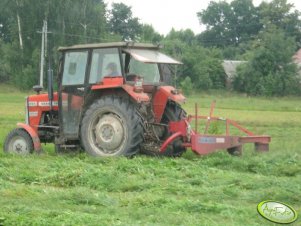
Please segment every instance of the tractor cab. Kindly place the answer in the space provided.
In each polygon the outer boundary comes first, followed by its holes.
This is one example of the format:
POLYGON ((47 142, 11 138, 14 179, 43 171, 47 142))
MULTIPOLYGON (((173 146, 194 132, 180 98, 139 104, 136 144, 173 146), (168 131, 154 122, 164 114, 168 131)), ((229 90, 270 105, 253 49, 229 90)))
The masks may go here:
POLYGON ((106 43, 104 44, 97 44, 79 45, 68 47, 62 47, 58 49, 63 53, 64 66, 62 68, 61 78, 62 85, 66 86, 73 85, 87 85, 100 84, 104 78, 111 77, 109 78, 122 77, 126 83, 127 82, 135 81, 138 77, 143 79, 143 83, 147 85, 157 85, 168 80, 163 73, 167 71, 167 65, 175 64, 183 64, 160 52, 159 51, 159 46, 148 44, 126 43, 106 43))
MULTIPOLYGON (((128 96, 135 104, 150 103, 156 93, 160 94, 155 100, 152 106, 157 114, 156 120, 160 122, 162 116, 169 97, 175 95, 169 92, 175 88, 167 86, 168 90, 163 92, 158 92, 160 86, 164 86, 166 76, 162 73, 167 70, 167 65, 182 63, 160 52, 157 45, 148 44, 126 43, 121 43, 111 43, 80 45, 58 48, 63 55, 59 75, 59 85, 58 96, 60 123, 60 131, 62 139, 78 139, 80 135, 80 125, 83 114, 88 107, 97 99, 105 95, 114 95, 128 96), (162 104, 158 105, 157 99, 161 99, 162 104)), ((179 94, 176 101, 184 101, 185 97, 179 94)))

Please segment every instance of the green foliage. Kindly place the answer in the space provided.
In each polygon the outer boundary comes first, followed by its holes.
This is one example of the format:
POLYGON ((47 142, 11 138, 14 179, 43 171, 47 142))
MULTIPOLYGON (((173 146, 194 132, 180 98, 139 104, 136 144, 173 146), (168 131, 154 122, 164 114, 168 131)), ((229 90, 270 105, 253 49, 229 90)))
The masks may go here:
MULTIPOLYGON (((0 62, 0 77, 7 76, 10 82, 16 84, 19 88, 28 89, 37 83, 39 66, 39 51, 41 44, 41 34, 37 33, 41 28, 44 20, 48 20, 48 28, 52 33, 48 35, 48 42, 50 50, 54 49, 56 53, 57 47, 63 45, 70 45, 89 42, 103 41, 111 36, 107 31, 106 24, 105 9, 105 5, 102 0, 96 1, 92 0, 82 1, 78 0, 70 1, 72 0, 63 1, 55 0, 51 1, 16 0, 12 1, 0 1, 0 36, 4 42, 0 44, 0 52, 3 53, 0 62), (20 19, 20 31, 18 28, 18 16, 20 19), (23 48, 21 48, 20 38, 22 40, 23 48)), ((53 54, 54 50, 49 52, 53 54)))
POLYGON ((192 95, 191 94, 193 90, 193 84, 190 77, 187 76, 182 82, 181 80, 180 86, 181 84, 181 88, 186 96, 192 95))
POLYGON ((1 38, 0 37, 0 57, 1 55, 0 62, 0 83, 9 81, 9 76, 10 68, 8 63, 7 65, 7 52, 6 47, 7 49, 6 43, 5 45, 1 38))
POLYGON ((264 1, 257 7, 254 6, 252 0, 235 0, 229 3, 225 1, 216 2, 212 0, 207 8, 198 13, 200 23, 206 26, 206 30, 197 36, 198 41, 203 45, 209 47, 218 47, 223 49, 223 54, 226 59, 240 59, 243 54, 250 49, 250 41, 256 40, 259 34, 265 29, 271 27, 275 27, 284 31, 287 36, 294 37, 295 41, 299 42, 301 35, 300 26, 301 28, 300 11, 294 9, 293 4, 287 3, 287 0, 275 0, 268 2, 264 1))
POLYGON ((156 32, 152 25, 144 24, 142 26, 142 33, 140 39, 141 42, 146 42, 158 44, 163 38, 164 37, 157 32, 156 32))
POLYGON ((235 0, 230 3, 225 1, 215 2, 212 1, 207 8, 198 13, 198 16, 201 23, 205 25, 207 29, 198 36, 200 42, 207 46, 219 46, 217 47, 233 46, 251 40, 256 37, 262 28, 273 25, 280 29, 284 30, 287 35, 295 37, 299 41, 301 33, 300 30, 301 22, 299 18, 300 12, 294 9, 292 4, 287 3, 287 0, 275 0, 268 2, 263 1, 258 7, 254 7, 252 0, 235 0))
POLYGON ((225 75, 221 63, 221 57, 220 52, 216 49, 206 49, 199 46, 195 46, 185 50, 184 54, 182 59, 184 63, 184 74, 191 76, 195 88, 199 90, 205 90, 213 88, 218 89, 225 87, 225 75))
POLYGON ((191 80, 193 84, 194 89, 201 90, 207 90, 212 88, 217 89, 221 89, 225 87, 225 76, 224 71, 221 64, 222 60, 222 55, 219 49, 213 49, 205 48, 201 46, 196 44, 196 40, 192 37, 193 33, 189 30, 181 31, 176 31, 172 30, 166 37, 163 42, 165 48, 164 49, 167 53, 182 61, 185 65, 178 69, 177 74, 183 81, 188 76, 191 80))
POLYGON ((122 38, 122 40, 133 41, 137 40, 138 36, 142 33, 142 27, 137 17, 133 17, 132 14, 131 7, 128 6, 122 3, 113 3, 112 6, 112 10, 110 11, 109 22, 110 30, 114 33, 119 34, 122 38))
POLYGON ((297 69, 291 58, 294 53, 295 45, 293 38, 287 38, 282 30, 275 29, 271 29, 262 34, 262 38, 259 42, 255 44, 256 46, 248 62, 238 68, 237 75, 234 81, 234 90, 241 91, 254 95, 266 95, 268 96, 277 95, 300 94, 299 80, 297 76, 297 69))
POLYGON ((195 35, 192 30, 189 29, 177 31, 176 30, 172 28, 172 30, 167 34, 166 39, 169 40, 178 40, 190 46, 191 46, 196 44, 196 40, 195 35))
POLYGON ((225 134, 221 131, 220 127, 220 123, 217 121, 214 121, 210 122, 210 123, 208 131, 208 134, 217 134, 215 135, 225 134))
POLYGON ((198 13, 200 23, 206 25, 206 31, 200 34, 198 38, 201 43, 206 46, 212 46, 223 47, 231 45, 234 46, 246 41, 250 40, 253 36, 257 34, 261 28, 261 24, 259 22, 258 12, 254 6, 252 0, 235 0, 230 3, 223 1, 217 2, 211 1, 207 8, 198 13))
POLYGON ((301 28, 301 20, 299 19, 301 15, 300 11, 294 9, 294 5, 287 2, 287 0, 274 0, 270 2, 263 1, 258 8, 260 21, 265 27, 269 27, 273 26, 284 31, 287 36, 294 37, 295 41, 299 42, 301 35, 300 26, 301 28))

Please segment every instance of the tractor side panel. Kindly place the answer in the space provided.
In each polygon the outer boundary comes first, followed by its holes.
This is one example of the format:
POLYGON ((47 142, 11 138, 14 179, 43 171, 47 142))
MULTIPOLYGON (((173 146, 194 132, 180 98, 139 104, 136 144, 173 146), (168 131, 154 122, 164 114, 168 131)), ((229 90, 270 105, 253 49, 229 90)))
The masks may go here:
MULTIPOLYGON (((46 112, 50 111, 50 102, 49 104, 48 94, 41 94, 37 95, 33 95, 29 96, 27 100, 28 116, 28 123, 33 129, 37 134, 38 131, 38 126, 40 123, 43 111, 44 112, 46 112)), ((52 104, 53 108, 54 111, 58 111, 58 96, 57 92, 55 92, 53 98, 52 104)))
POLYGON ((186 98, 180 93, 178 93, 176 89, 174 87, 170 86, 161 86, 155 94, 153 98, 153 109, 155 116, 155 120, 158 124, 160 122, 162 117, 165 110, 166 105, 169 99, 175 102, 180 104, 185 102, 186 98))

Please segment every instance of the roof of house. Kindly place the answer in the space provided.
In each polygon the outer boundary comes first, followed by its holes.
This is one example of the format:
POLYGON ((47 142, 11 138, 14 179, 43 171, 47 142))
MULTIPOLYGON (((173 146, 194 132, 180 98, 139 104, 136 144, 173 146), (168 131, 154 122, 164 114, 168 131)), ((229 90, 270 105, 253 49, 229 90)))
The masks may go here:
POLYGON ((248 62, 246 61, 242 61, 228 60, 224 60, 222 64, 225 72, 228 78, 233 78, 235 75, 236 74, 236 70, 237 66, 243 63, 248 62))

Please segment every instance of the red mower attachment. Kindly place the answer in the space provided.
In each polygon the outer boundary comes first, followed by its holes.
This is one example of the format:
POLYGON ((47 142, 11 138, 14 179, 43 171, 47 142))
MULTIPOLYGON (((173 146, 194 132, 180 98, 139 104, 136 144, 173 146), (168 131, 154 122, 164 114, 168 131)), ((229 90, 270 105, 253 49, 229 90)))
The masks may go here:
POLYGON ((200 155, 208 154, 220 149, 226 149, 230 154, 237 155, 242 155, 242 145, 246 143, 254 143, 256 151, 269 151, 269 144, 271 141, 271 137, 264 135, 256 135, 252 132, 243 127, 236 122, 230 119, 219 117, 213 116, 213 112, 215 107, 215 100, 211 105, 210 111, 210 115, 206 116, 198 115, 198 107, 195 103, 195 116, 190 115, 186 118, 180 121, 174 121, 169 123, 169 131, 173 134, 167 138, 160 148, 160 152, 164 153, 168 145, 172 143, 176 138, 182 137, 184 142, 182 145, 185 147, 189 147, 196 153, 200 155), (211 121, 224 121, 226 128, 225 135, 212 135, 208 134, 208 131, 211 121), (199 119, 207 120, 204 133, 198 133, 198 123, 199 119), (246 134, 246 136, 230 135, 230 126, 236 127, 237 129, 246 134), (193 131, 190 124, 193 119, 195 122, 195 127, 193 131))

